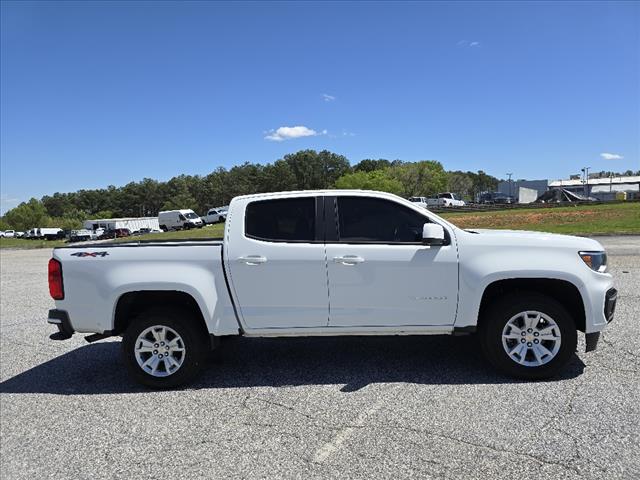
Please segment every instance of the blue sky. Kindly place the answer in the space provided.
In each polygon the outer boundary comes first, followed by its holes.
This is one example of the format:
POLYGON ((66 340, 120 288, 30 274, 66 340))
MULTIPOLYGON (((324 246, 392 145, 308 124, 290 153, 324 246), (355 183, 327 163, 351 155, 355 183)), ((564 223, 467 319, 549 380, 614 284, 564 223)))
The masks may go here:
POLYGON ((515 178, 562 178, 588 165, 595 170, 640 169, 640 4, 636 2, 348 3, 257 3, 3 2, 1 9, 1 183, 3 211, 32 196, 122 184, 147 177, 165 180, 180 173, 205 174, 220 166, 230 167, 245 161, 267 163, 304 148, 327 149, 347 156, 354 163, 364 158, 437 159, 448 169, 483 170, 500 177, 512 171, 515 178))

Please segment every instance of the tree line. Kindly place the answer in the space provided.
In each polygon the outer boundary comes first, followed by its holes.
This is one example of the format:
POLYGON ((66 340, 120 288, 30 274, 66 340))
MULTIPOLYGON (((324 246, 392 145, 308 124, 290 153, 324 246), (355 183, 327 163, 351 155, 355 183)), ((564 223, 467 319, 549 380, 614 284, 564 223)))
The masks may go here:
POLYGON ((188 208, 204 215, 209 208, 228 204, 233 197, 246 194, 277 191, 340 188, 372 189, 394 193, 404 197, 433 195, 443 191, 451 191, 471 200, 481 192, 497 189, 498 179, 483 172, 445 171, 440 162, 431 160, 414 162, 380 159, 365 159, 352 166, 346 157, 329 151, 302 150, 285 156, 269 164, 246 163, 227 169, 220 167, 206 175, 179 175, 165 182, 148 178, 119 187, 109 186, 103 189, 81 190, 69 193, 56 193, 22 203, 0 218, 0 229, 26 230, 33 227, 54 226, 66 229, 79 228, 83 220, 90 218, 104 218, 157 216, 159 211, 188 208))

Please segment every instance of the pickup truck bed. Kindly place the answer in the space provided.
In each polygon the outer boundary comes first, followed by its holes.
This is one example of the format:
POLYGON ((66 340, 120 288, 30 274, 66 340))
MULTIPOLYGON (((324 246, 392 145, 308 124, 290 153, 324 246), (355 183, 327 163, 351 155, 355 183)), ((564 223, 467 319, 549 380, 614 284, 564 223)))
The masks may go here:
POLYGON ((117 332, 119 325, 114 325, 115 309, 123 295, 146 291, 177 291, 186 293, 194 299, 202 313, 210 333, 217 335, 232 335, 240 332, 229 293, 222 261, 222 239, 198 239, 194 240, 142 241, 117 243, 113 242, 73 247, 62 247, 55 249, 54 257, 64 263, 64 276, 65 290, 74 294, 60 303, 73 321, 73 328, 76 332, 89 333, 117 332), (88 256, 96 261, 87 261, 88 256), (138 268, 131 268, 133 262, 138 268))

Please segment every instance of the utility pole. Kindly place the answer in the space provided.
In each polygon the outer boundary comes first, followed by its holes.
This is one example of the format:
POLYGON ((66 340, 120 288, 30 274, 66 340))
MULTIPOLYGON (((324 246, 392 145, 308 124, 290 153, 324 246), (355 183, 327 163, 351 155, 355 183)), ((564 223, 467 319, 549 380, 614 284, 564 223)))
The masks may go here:
POLYGON ((508 174, 509 190, 509 196, 512 197, 512 189, 511 178, 513 174, 514 173, 506 173, 507 176, 508 174))
POLYGON ((585 197, 588 197, 589 196, 588 187, 588 183, 589 179, 588 172, 591 167, 583 167, 581 170, 584 174, 585 181, 584 186, 584 191, 585 197))

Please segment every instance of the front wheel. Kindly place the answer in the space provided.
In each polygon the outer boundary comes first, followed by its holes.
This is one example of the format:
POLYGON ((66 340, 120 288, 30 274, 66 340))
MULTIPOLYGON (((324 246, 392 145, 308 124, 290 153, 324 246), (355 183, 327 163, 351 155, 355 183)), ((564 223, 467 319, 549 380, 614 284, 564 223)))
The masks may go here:
POLYGON ((508 375, 525 379, 543 379, 552 377, 566 365, 576 350, 577 340, 576 326, 572 318, 563 306, 551 297, 537 293, 510 294, 492 304, 482 317, 480 328, 480 338, 485 356, 496 369, 508 375))
POLYGON ((163 310, 158 309, 145 312, 134 319, 123 336, 122 347, 123 358, 131 376, 138 382, 146 386, 157 389, 172 388, 188 383, 199 373, 205 363, 207 352, 207 342, 192 316, 177 310, 163 310))

